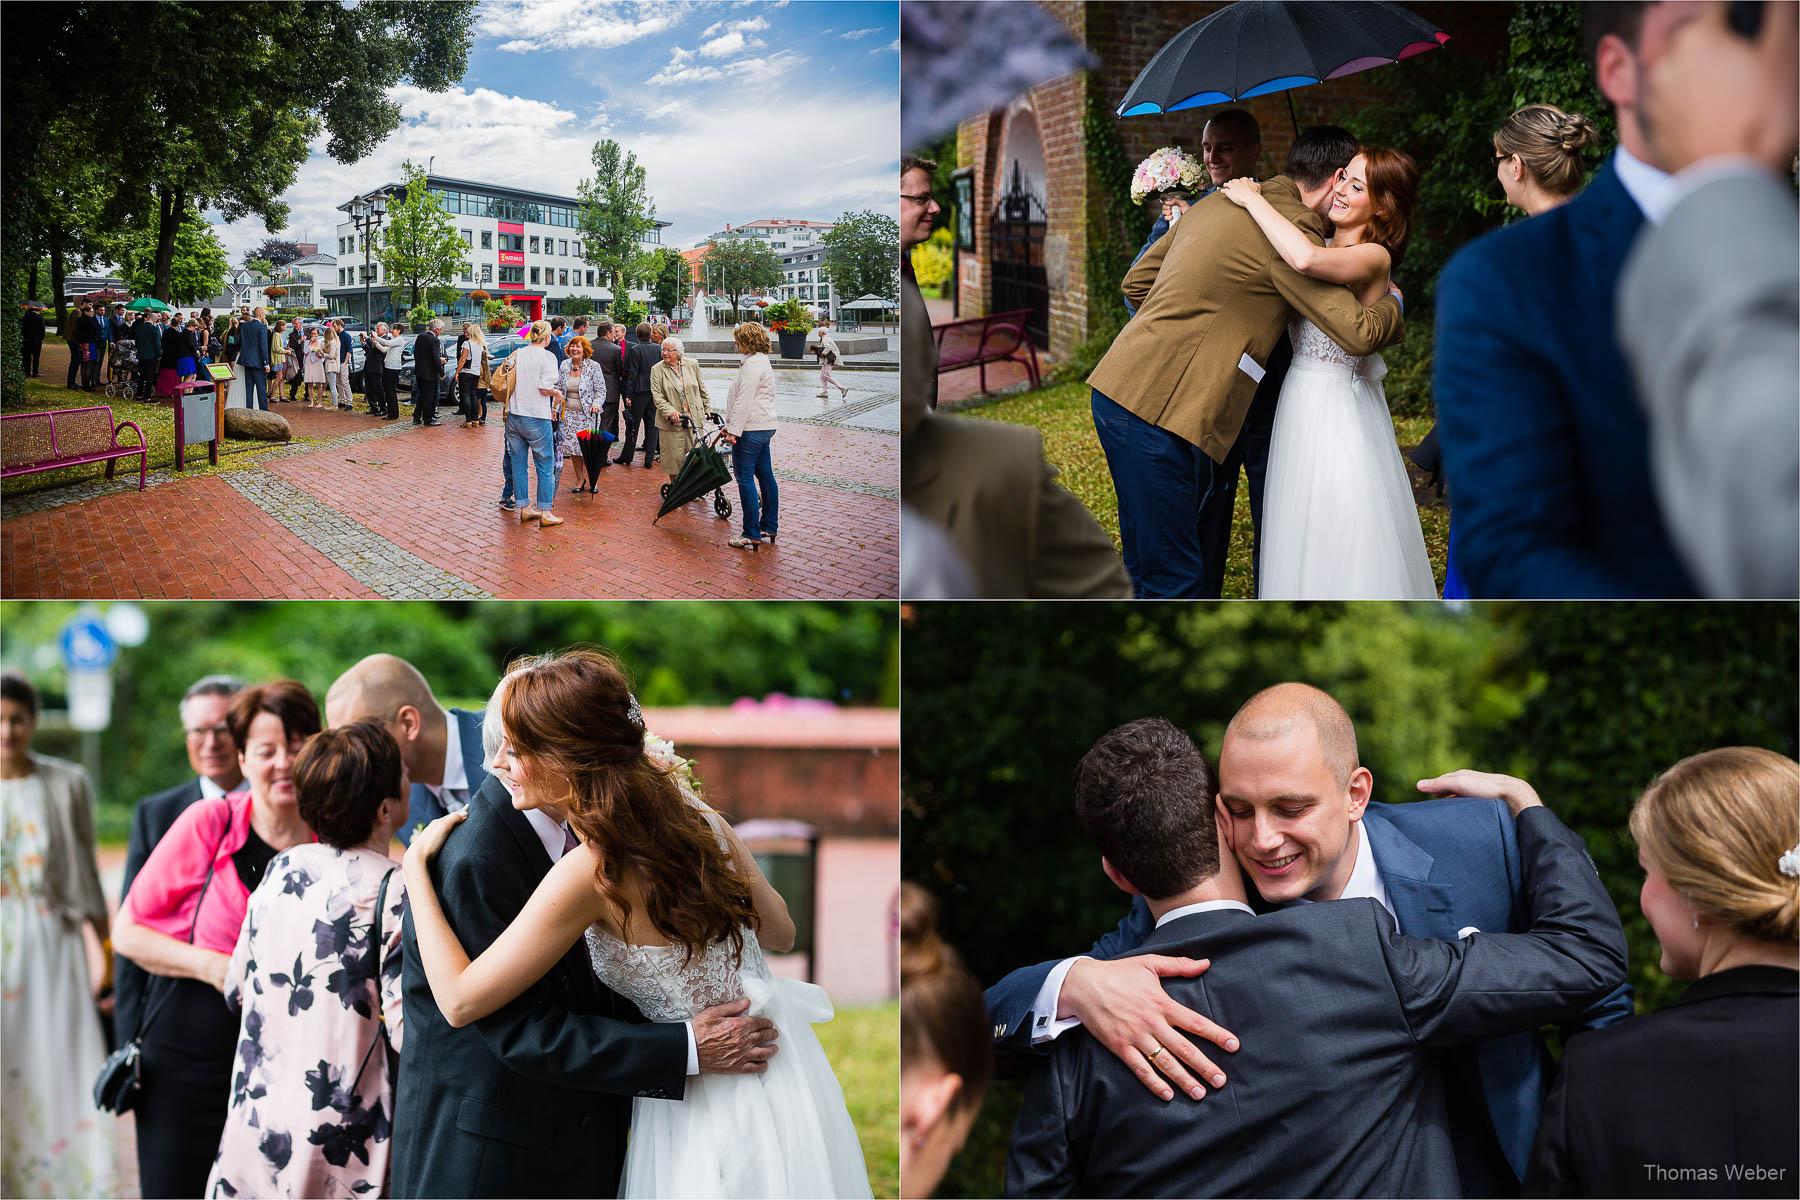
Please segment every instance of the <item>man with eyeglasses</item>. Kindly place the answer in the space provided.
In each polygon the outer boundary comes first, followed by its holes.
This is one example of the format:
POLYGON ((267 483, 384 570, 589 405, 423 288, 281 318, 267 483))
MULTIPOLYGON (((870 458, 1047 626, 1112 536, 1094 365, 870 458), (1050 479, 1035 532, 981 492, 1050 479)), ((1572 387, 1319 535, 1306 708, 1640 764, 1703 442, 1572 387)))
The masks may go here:
MULTIPOLYGON (((120 902, 148 857, 182 812, 203 797, 218 797, 242 788, 243 780, 237 747, 225 721, 232 698, 245 686, 241 679, 224 675, 209 675, 191 685, 179 705, 188 758, 195 777, 178 786, 141 799, 135 807, 120 902)), ((122 1045, 136 1036, 150 975, 126 958, 117 956, 115 977, 116 999, 115 1018, 118 1042, 122 1045)))

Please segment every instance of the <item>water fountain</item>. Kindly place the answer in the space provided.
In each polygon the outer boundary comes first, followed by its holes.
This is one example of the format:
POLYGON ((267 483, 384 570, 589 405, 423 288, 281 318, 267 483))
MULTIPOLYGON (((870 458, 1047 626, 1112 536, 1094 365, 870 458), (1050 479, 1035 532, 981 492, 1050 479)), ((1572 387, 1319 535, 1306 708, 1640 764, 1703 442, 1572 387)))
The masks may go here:
POLYGON ((710 336, 711 330, 706 298, 700 290, 696 289, 692 302, 693 316, 687 340, 698 341, 707 340, 710 336))

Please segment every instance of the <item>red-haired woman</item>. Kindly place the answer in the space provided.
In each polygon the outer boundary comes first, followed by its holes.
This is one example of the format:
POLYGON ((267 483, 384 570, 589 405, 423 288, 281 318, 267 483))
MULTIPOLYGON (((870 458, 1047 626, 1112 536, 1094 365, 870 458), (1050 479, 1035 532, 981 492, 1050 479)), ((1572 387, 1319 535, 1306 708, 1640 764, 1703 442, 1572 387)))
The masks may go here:
MULTIPOLYGON (((1437 593, 1407 473, 1400 456, 1381 381, 1386 367, 1379 355, 1351 356, 1309 321, 1296 317, 1288 326, 1295 353, 1274 417, 1264 491, 1259 572, 1259 598, 1436 599, 1437 593)), ((1297 272, 1346 286, 1367 306, 1386 295, 1391 270, 1406 250, 1419 170, 1408 154, 1393 148, 1364 146, 1340 174, 1328 215, 1336 233, 1325 246, 1318 245, 1261 197, 1258 183, 1247 179, 1230 180, 1221 190, 1254 218, 1281 258, 1297 272)))
POLYGON ((730 825, 698 799, 688 765, 645 729, 621 667, 602 652, 577 650, 514 670, 497 693, 501 732, 490 766, 518 809, 549 824, 551 838, 568 838, 567 847, 514 923, 471 963, 438 903, 428 864, 466 813, 438 819, 413 838, 404 864, 420 958, 438 1010, 457 1027, 492 1013, 533 985, 584 937, 597 977, 654 1022, 687 1022, 711 1007, 744 998, 779 1030, 779 1049, 762 1073, 692 1075, 681 1100, 636 1098, 619 1196, 869 1196, 860 1145, 834 1074, 810 1026, 832 1018, 831 1002, 817 986, 770 976, 762 950, 791 948, 795 925, 730 825))

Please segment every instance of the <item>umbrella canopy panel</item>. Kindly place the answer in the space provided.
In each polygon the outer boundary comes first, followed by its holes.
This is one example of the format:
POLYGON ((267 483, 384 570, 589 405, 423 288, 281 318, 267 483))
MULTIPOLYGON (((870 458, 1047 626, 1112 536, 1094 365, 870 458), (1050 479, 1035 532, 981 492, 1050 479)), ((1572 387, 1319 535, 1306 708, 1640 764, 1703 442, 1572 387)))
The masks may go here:
POLYGON ((1397 5, 1376 0, 1353 0, 1332 4, 1305 3, 1298 0, 1239 0, 1181 31, 1160 49, 1138 75, 1115 112, 1121 116, 1165 113, 1241 100, 1337 78, 1438 48, 1450 35, 1397 5))

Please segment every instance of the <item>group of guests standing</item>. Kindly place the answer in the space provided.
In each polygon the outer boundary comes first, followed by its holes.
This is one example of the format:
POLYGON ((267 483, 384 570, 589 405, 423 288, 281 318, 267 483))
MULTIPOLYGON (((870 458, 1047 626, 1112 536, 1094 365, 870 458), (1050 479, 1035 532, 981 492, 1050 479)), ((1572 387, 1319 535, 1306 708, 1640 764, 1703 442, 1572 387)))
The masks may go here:
MULTIPOLYGON (((136 395, 147 398, 155 393, 159 370, 172 371, 179 383, 193 381, 215 352, 210 308, 185 318, 180 312, 163 313, 138 310, 128 315, 123 303, 115 303, 109 311, 106 305, 87 302, 72 306, 60 332, 70 352, 66 386, 72 390, 97 391, 102 385, 101 370, 113 348, 129 344, 135 357, 136 395)), ((28 377, 41 378, 41 351, 46 329, 42 311, 30 306, 21 317, 22 368, 28 377)))

